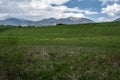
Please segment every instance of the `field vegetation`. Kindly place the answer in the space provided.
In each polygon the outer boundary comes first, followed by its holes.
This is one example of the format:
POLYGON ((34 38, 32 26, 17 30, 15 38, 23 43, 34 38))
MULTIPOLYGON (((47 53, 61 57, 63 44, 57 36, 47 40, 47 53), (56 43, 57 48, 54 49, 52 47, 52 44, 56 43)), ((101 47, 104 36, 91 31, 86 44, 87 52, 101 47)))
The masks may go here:
POLYGON ((109 22, 105 23, 96 23, 88 24, 66 25, 61 25, 45 27, 21 27, 4 26, 0 26, 0 80, 119 80, 120 78, 120 23, 118 22, 109 22))

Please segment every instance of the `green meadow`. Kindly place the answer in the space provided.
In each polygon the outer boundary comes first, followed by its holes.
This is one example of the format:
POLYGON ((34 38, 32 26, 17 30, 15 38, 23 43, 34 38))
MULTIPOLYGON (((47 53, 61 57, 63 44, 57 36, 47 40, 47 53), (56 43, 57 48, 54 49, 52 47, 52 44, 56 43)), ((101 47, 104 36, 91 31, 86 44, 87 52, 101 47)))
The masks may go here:
POLYGON ((67 25, 63 25, 40 27, 26 27, 0 26, 0 80, 120 80, 120 22, 107 22, 105 23, 95 23, 87 24, 67 25))

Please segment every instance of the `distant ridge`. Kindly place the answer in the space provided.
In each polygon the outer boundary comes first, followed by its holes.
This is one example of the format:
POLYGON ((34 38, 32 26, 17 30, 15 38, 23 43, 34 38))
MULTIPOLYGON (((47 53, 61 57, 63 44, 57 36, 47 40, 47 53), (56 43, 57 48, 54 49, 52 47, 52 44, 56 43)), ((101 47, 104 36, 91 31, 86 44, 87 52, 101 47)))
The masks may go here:
POLYGON ((21 25, 28 25, 32 23, 33 23, 33 21, 21 19, 11 18, 7 18, 9 19, 1 20, 0 19, 0 24, 3 25, 16 25, 14 26, 21 25))
POLYGON ((113 21, 120 21, 120 18, 117 19, 113 21))
POLYGON ((58 20, 58 23, 67 24, 75 24, 88 23, 93 23, 95 22, 91 20, 86 18, 79 18, 70 17, 66 18, 63 18, 58 20))
POLYGON ((38 21, 33 21, 22 19, 13 18, 9 18, 4 20, 0 20, 0 25, 17 25, 15 26, 20 25, 29 26, 27 25, 34 26, 44 26, 51 25, 64 24, 76 24, 89 23, 93 23, 95 22, 91 20, 86 18, 81 18, 70 17, 66 18, 62 18, 58 19, 52 18, 45 19, 38 21))

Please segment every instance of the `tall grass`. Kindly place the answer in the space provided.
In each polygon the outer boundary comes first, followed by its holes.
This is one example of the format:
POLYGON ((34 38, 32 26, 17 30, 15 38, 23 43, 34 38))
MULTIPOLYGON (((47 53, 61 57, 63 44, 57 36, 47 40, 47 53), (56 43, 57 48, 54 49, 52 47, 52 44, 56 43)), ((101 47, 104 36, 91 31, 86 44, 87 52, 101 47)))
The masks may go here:
POLYGON ((18 39, 8 39, 5 41, 3 41, 4 43, 0 45, 0 80, 19 80, 19 77, 24 74, 24 68, 26 61, 27 57, 25 57, 25 49, 21 47, 19 47, 17 43, 18 43, 17 40, 18 39))
POLYGON ((0 80, 119 80, 120 78, 120 46, 120 38, 119 36, 120 24, 115 22, 116 23, 102 23, 78 25, 63 25, 55 27, 31 28, 13 28, 5 30, 6 29, 1 28, 0 35, 0 80))
POLYGON ((3 53, 0 53, 0 80, 62 80, 60 79, 65 80, 119 80, 120 78, 120 67, 119 69, 120 63, 120 57, 119 52, 111 50, 101 49, 94 47, 78 47, 72 46, 74 47, 66 46, 19 46, 15 43, 14 45, 12 41, 8 42, 10 41, 6 42, 13 45, 8 45, 3 47, 0 50, 3 53))

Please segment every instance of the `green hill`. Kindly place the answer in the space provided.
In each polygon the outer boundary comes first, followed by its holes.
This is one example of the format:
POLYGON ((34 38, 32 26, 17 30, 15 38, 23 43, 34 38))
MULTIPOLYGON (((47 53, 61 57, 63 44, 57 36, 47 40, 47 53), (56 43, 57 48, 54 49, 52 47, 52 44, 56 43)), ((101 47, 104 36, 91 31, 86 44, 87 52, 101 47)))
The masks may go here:
POLYGON ((119 69, 120 63, 120 23, 118 22, 110 22, 106 23, 93 23, 89 24, 67 25, 62 25, 46 27, 38 27, 34 28, 30 27, 25 28, 4 26, 0 26, 0 76, 0 80, 53 80, 119 80, 120 78, 120 67, 119 69))

